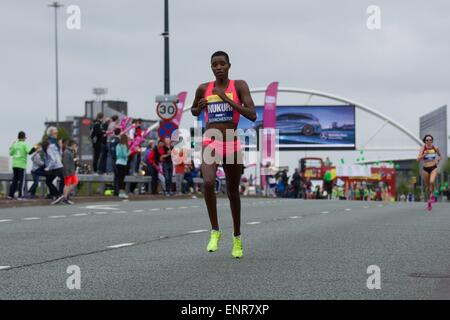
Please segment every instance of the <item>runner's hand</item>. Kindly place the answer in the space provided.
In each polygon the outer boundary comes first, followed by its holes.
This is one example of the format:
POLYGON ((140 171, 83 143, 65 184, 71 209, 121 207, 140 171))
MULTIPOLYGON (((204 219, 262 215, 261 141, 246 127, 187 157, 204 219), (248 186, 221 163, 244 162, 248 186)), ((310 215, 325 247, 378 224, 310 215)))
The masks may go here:
POLYGON ((207 100, 205 98, 201 98, 198 103, 197 105, 200 110, 201 110, 207 107, 207 100))

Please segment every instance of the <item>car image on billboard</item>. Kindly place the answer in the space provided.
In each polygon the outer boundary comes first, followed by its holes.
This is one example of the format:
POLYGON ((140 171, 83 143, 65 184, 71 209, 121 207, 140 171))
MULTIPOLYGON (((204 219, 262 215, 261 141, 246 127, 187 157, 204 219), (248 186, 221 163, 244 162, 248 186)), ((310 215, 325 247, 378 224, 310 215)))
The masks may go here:
MULTIPOLYGON (((355 106, 351 105, 327 105, 315 106, 277 106, 276 119, 276 128, 278 131, 278 139, 279 147, 283 149, 327 149, 331 148, 338 149, 355 149, 355 106)), ((242 117, 238 127, 244 130, 252 128, 257 131, 263 127, 263 117, 264 111, 262 106, 256 106, 257 119, 254 123, 242 117)))

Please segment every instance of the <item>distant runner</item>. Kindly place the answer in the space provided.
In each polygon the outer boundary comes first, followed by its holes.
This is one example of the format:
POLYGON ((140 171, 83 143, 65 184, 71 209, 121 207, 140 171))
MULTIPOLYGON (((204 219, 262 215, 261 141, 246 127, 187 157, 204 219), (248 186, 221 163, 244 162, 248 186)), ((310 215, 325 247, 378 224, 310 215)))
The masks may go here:
POLYGON ((434 190, 434 185, 435 181, 438 171, 438 164, 441 159, 441 155, 439 149, 433 145, 433 138, 431 135, 427 135, 422 139, 425 144, 421 149, 417 159, 419 161, 423 160, 423 165, 422 176, 425 183, 425 191, 428 197, 427 210, 432 211, 432 205, 435 201, 434 190))

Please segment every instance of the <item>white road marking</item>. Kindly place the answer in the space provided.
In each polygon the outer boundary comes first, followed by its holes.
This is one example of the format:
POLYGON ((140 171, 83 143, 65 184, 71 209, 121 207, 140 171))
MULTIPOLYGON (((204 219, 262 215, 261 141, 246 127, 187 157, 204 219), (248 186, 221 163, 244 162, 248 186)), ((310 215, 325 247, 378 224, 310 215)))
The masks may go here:
POLYGON ((14 220, 8 219, 2 219, 4 220, 0 220, 0 224, 2 222, 9 222, 14 220))
POLYGON ((191 231, 188 231, 188 233, 199 233, 206 232, 209 230, 195 230, 191 231))
POLYGON ((329 211, 323 211, 320 213, 325 214, 329 213, 329 211))
POLYGON ((94 214, 101 215, 105 215, 110 213, 107 212, 94 212, 94 214))
POLYGON ((158 211, 161 209, 159 208, 153 208, 149 211, 158 211))
POLYGON ((89 214, 85 213, 80 213, 76 214, 71 215, 73 216, 86 216, 89 214))
POLYGON ((90 206, 83 207, 87 209, 102 210, 120 210, 114 207, 118 205, 90 205, 90 206))
POLYGON ((345 211, 351 211, 351 209, 350 208, 346 208, 345 211))
POLYGON ((248 225, 254 225, 262 223, 258 221, 255 221, 246 223, 248 225))
POLYGON ((106 247, 108 248, 112 248, 112 249, 124 247, 133 245, 136 243, 124 243, 115 245, 109 246, 106 247))
POLYGON ((199 208, 201 206, 195 205, 190 207, 194 208, 199 208))
POLYGON ((59 215, 55 216, 49 216, 48 218, 56 219, 57 218, 64 218, 67 216, 63 215, 59 215))
POLYGON ((144 210, 133 210, 133 212, 137 213, 144 212, 144 210))
POLYGON ((22 220, 27 221, 35 220, 39 220, 42 218, 36 217, 31 217, 27 218, 23 218, 22 220))
POLYGON ((0 270, 5 270, 10 268, 10 266, 0 266, 0 270))
POLYGON ((189 207, 183 206, 181 206, 177 208, 181 209, 186 209, 189 207))
POLYGON ((117 211, 113 213, 119 214, 128 213, 125 211, 117 211))
POLYGON ((300 217, 298 216, 292 216, 288 218, 292 219, 296 219, 300 217))
POLYGON ((368 209, 368 207, 366 206, 364 206, 364 209, 368 209))
POLYGON ((170 207, 168 208, 164 208, 167 210, 173 210, 175 208, 170 207))

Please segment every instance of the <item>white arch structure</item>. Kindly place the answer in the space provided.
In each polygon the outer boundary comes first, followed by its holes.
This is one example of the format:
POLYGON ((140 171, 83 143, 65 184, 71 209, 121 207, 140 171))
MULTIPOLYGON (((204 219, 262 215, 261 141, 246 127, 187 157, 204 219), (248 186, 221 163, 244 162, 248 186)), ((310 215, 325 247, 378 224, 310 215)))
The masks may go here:
MULTIPOLYGON (((409 130, 403 126, 399 123, 383 114, 361 103, 356 102, 342 97, 327 93, 319 91, 307 89, 295 88, 283 87, 279 87, 278 90, 280 92, 293 93, 304 94, 309 95, 308 102, 313 96, 317 96, 341 102, 347 104, 353 105, 357 108, 366 112, 384 121, 381 127, 369 139, 365 144, 366 146, 388 123, 402 132, 406 135, 419 146, 422 146, 423 143, 421 139, 415 135, 409 130)), ((266 88, 257 88, 249 90, 252 93, 265 93, 266 88)), ((393 149, 396 150, 416 150, 417 147, 406 148, 402 149, 397 147, 393 149)), ((158 121, 149 128, 151 130, 156 129, 159 125, 158 121)), ((376 150, 394 150, 384 148, 382 149, 365 149, 368 150, 374 151, 376 150)), ((184 109, 183 113, 190 111, 191 107, 190 106, 184 109)))

